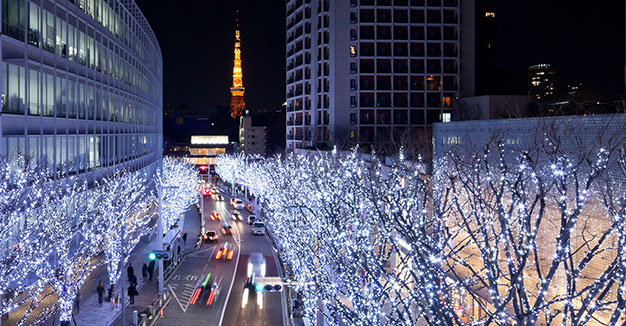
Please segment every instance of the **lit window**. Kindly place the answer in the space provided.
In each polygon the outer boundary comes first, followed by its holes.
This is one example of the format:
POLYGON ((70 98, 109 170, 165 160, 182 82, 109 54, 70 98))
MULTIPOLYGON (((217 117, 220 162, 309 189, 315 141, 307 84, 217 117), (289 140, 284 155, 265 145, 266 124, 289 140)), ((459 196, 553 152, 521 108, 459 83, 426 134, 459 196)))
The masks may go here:
POLYGON ((356 56, 357 52, 356 51, 356 46, 350 46, 350 55, 352 56, 356 56))
POLYGON ((491 49, 495 47, 495 45, 491 43, 487 43, 486 46, 487 49, 491 49))
POLYGON ((451 120, 451 113, 444 113, 443 112, 441 121, 444 122, 450 122, 451 120))
POLYGON ((353 138, 351 139, 355 138, 355 130, 350 130, 350 138, 353 138))
POLYGON ((490 18, 495 18, 495 12, 485 12, 485 17, 490 18))

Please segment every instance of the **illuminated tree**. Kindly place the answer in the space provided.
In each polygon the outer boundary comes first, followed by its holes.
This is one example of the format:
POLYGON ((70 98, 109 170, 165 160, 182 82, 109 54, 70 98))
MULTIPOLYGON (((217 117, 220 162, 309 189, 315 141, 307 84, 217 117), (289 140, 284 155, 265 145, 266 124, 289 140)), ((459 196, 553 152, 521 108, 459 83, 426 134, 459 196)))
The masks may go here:
POLYGON ((587 129, 562 117, 548 124, 541 124, 520 143, 510 141, 511 134, 497 133, 477 143, 454 147, 439 160, 436 193, 450 193, 449 211, 445 215, 452 239, 445 248, 444 265, 454 281, 454 287, 461 289, 479 306, 480 313, 472 314, 459 311, 468 321, 502 325, 514 322, 519 325, 551 324, 582 325, 589 323, 612 325, 623 316, 624 304, 624 204, 624 174, 618 175, 619 154, 625 149, 624 122, 604 120, 587 129))
POLYGON ((39 237, 42 228, 46 227, 46 221, 39 218, 46 209, 54 195, 54 190, 44 169, 31 163, 28 159, 21 156, 0 159, 0 222, 3 226, 0 230, 0 241, 2 248, 0 255, 0 295, 5 295, 0 305, 0 313, 4 314, 18 306, 40 295, 42 288, 40 281, 29 283, 28 279, 33 279, 39 267, 45 264, 45 260, 51 252, 51 248, 39 237), (22 293, 27 293, 27 295, 18 296, 22 293))
POLYGON ((162 166, 157 173, 156 179, 157 193, 162 199, 162 214, 161 218, 164 232, 166 232, 174 226, 181 214, 198 201, 197 186, 198 188, 198 173, 194 166, 190 164, 174 158, 164 158, 162 166))
POLYGON ((104 251, 110 285, 116 284, 121 275, 123 266, 121 262, 123 253, 130 253, 135 247, 143 235, 149 230, 149 226, 152 216, 149 212, 150 206, 154 199, 147 187, 148 181, 141 171, 135 172, 118 172, 103 180, 101 184, 95 188, 96 195, 99 199, 99 211, 98 226, 104 235, 104 251))

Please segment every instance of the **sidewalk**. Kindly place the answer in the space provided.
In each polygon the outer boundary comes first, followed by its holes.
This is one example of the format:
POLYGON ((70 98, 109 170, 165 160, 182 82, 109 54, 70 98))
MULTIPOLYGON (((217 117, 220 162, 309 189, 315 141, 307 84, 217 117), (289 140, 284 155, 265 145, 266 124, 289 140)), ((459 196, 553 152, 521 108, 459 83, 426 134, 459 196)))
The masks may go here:
MULTIPOLYGON (((136 310, 139 314, 154 302, 158 297, 157 276, 156 271, 152 281, 147 281, 143 285, 141 278, 141 267, 144 262, 148 262, 147 254, 152 250, 148 248, 156 248, 156 237, 153 241, 154 245, 150 246, 139 255, 131 257, 137 259, 137 263, 132 263, 138 278, 139 288, 138 287, 139 296, 135 296, 135 304, 131 306, 125 291, 125 304, 127 304, 125 311, 125 323, 122 322, 122 316, 117 311, 115 316, 110 316, 107 320, 110 322, 106 325, 124 326, 133 325, 133 311, 136 310)), ((200 228, 200 215, 194 204, 185 212, 182 230, 180 235, 187 233, 187 241, 185 245, 180 237, 175 241, 181 246, 181 255, 195 248, 196 243, 200 228)), ((77 322, 78 326, 86 325, 93 326, 96 324, 90 323, 82 324, 77 322)), ((124 291, 128 289, 128 281, 126 278, 124 291)), ((97 293, 94 298, 97 306, 97 293)), ((167 281, 164 282, 166 287, 167 281)))
MULTIPOLYGON (((122 291, 124 291, 125 317, 125 323, 122 323, 121 308, 119 304, 113 309, 112 303, 104 301, 101 307, 99 304, 96 289, 99 280, 103 281, 107 291, 103 297, 107 297, 109 285, 106 267, 90 276, 91 282, 86 282, 81 291, 80 314, 73 314, 77 326, 84 326, 133 325, 133 311, 137 310, 139 315, 158 298, 158 289, 157 284, 158 276, 156 268, 152 280, 143 281, 142 272, 143 263, 149 264, 148 253, 156 248, 156 236, 152 235, 148 243, 149 236, 145 235, 127 260, 133 267, 138 283, 137 288, 139 295, 135 297, 135 304, 130 306, 127 291, 129 286, 128 275, 124 276, 122 291)), ((199 214, 195 206, 191 206, 185 213, 181 234, 188 233, 185 247, 181 238, 176 240, 181 246, 181 253, 194 247, 200 224, 199 214)), ((120 284, 118 284, 115 290, 118 294, 120 284)))

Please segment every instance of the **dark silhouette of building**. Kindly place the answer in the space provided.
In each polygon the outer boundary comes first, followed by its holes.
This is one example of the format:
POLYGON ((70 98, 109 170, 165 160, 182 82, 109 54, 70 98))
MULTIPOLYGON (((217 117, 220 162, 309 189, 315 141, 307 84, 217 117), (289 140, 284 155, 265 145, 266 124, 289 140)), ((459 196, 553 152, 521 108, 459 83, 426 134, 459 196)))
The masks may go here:
POLYGON ((553 101, 555 98, 555 74, 550 64, 539 64, 528 67, 528 93, 532 98, 538 102, 544 102, 553 101))

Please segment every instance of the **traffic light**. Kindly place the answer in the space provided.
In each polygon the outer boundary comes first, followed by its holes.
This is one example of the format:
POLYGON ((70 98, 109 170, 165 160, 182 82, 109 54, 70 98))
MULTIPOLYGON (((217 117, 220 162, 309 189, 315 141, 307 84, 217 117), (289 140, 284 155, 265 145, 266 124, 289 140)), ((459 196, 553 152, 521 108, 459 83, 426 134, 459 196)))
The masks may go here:
POLYGON ((254 287, 257 292, 280 292, 283 287, 283 283, 280 277, 256 277, 254 280, 254 287))
POLYGON ((153 261, 156 260, 160 259, 165 260, 170 260, 171 258, 171 252, 167 250, 152 250, 148 255, 149 260, 153 261))

